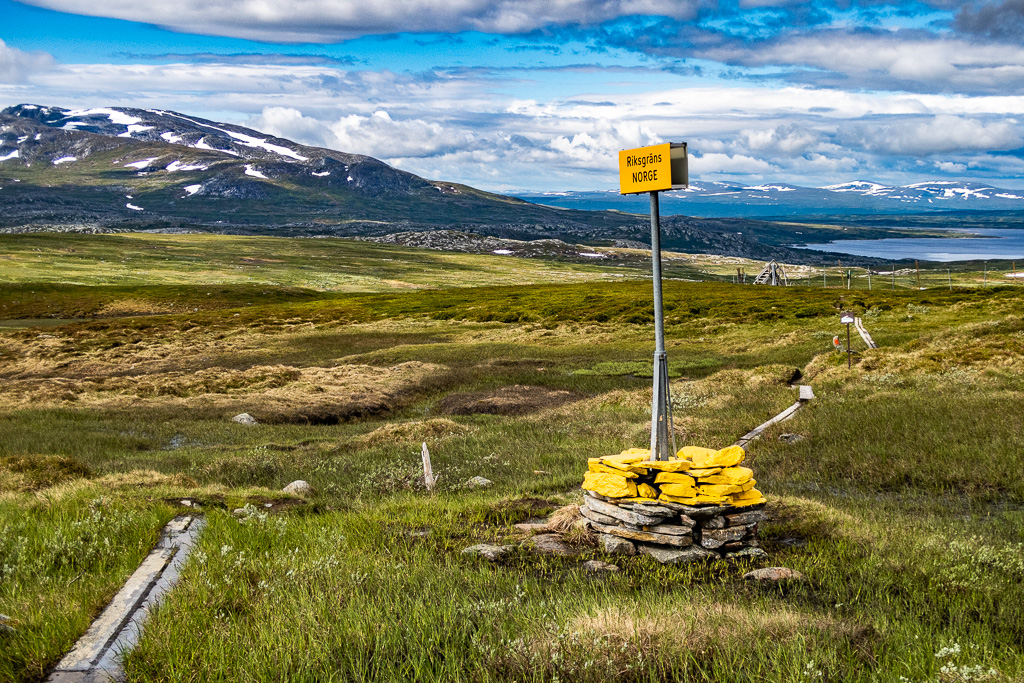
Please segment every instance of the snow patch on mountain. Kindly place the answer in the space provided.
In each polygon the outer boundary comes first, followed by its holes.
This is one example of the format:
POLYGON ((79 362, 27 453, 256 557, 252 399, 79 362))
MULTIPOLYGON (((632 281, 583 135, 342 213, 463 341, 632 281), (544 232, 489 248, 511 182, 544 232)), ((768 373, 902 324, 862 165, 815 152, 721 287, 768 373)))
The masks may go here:
POLYGON ((164 112, 164 116, 169 116, 185 120, 194 125, 210 129, 227 135, 237 140, 241 144, 249 147, 258 148, 283 156, 291 158, 297 161, 308 161, 308 158, 300 155, 289 148, 268 143, 265 138, 259 138, 221 128, 207 124, 201 123, 184 116, 170 112, 164 112))
POLYGON ((65 117, 72 118, 99 115, 106 115, 112 123, 122 125, 128 126, 141 123, 142 119, 113 109, 105 108, 95 108, 91 109, 70 111, 65 117))
POLYGON ((144 209, 129 202, 130 203, 126 203, 126 208, 136 211, 144 211, 144 209))
POLYGON ((14 150, 4 155, 0 156, 0 162, 18 158, 21 156, 19 150, 14 150))
POLYGON ((192 185, 188 185, 183 188, 186 193, 186 196, 191 196, 197 193, 202 188, 202 184, 194 184, 192 185))
POLYGON ((171 172, 201 170, 206 170, 208 166, 197 164, 191 165, 182 163, 180 160, 175 160, 168 165, 164 170, 171 172))
POLYGON ((867 194, 875 194, 883 192, 890 192, 892 188, 877 183, 866 181, 852 181, 850 182, 821 187, 820 189, 836 192, 859 192, 867 194))
POLYGON ((245 167, 245 175, 267 180, 267 176, 257 170, 251 165, 247 164, 245 167))
POLYGON ((153 129, 154 126, 131 124, 127 126, 126 132, 119 134, 118 137, 126 138, 130 138, 136 133, 144 132, 153 129))
POLYGON ((77 161, 77 157, 73 156, 66 156, 55 159, 52 162, 54 166, 59 165, 64 163, 68 163, 77 161))
POLYGON ((145 159, 125 164, 124 167, 142 169, 149 167, 153 162, 159 159, 159 157, 153 157, 151 158, 145 159))
POLYGON ((199 138, 201 139, 190 147, 194 147, 193 148, 219 152, 229 154, 233 156, 240 156, 239 154, 233 151, 229 150, 224 150, 215 148, 206 143, 205 138, 199 138))
POLYGON ((795 191, 796 188, 780 185, 757 185, 759 186, 745 187, 742 189, 747 190, 765 192, 769 192, 773 191, 778 192, 786 192, 795 191))

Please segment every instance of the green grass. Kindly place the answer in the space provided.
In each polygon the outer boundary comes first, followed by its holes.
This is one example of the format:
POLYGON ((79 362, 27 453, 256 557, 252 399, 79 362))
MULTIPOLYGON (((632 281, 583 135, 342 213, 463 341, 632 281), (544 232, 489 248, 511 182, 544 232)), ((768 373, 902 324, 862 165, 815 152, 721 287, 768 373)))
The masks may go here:
MULTIPOLYGON (((200 501, 209 523, 179 585, 157 611, 128 663, 129 681, 528 680, 899 681, 1020 680, 1024 673, 1024 480, 1020 460, 1024 449, 1024 290, 1008 287, 856 292, 669 281, 666 287, 667 338, 678 443, 723 446, 794 402, 791 381, 812 383, 819 398, 750 447, 747 460, 769 498, 772 520, 760 530, 770 561, 806 573, 808 582, 779 589, 761 589, 741 579, 750 563, 665 568, 644 558, 615 558, 622 572, 602 578, 582 572, 579 560, 604 557, 589 545, 578 558, 539 557, 522 549, 496 565, 467 558, 460 550, 478 542, 519 543, 525 537, 510 526, 577 500, 586 458, 647 443, 652 341, 649 284, 632 282, 524 285, 377 293, 342 293, 266 285, 266 300, 249 302, 250 285, 170 282, 144 290, 99 267, 90 286, 53 285, 47 297, 17 304, 25 316, 74 311, 126 310, 124 301, 208 300, 199 312, 111 317, 0 333, 0 612, 13 617, 14 633, 0 633, 0 680, 40 681, 145 554, 184 496, 200 501), (868 351, 854 335, 855 369, 830 349, 842 308, 858 310, 880 348, 868 351), (420 445, 429 444, 439 488, 428 494, 420 477, 420 445), (307 502, 280 493, 281 486, 302 477, 317 489, 307 502), (508 415, 472 412, 480 396, 505 397, 508 415), (228 420, 244 410, 267 420, 253 429, 228 420), (463 482, 478 474, 495 482, 489 490, 467 491, 463 482), (329 408, 335 421, 315 423, 296 417, 329 408), (243 524, 229 513, 253 503, 243 524), (785 431, 805 437, 794 444, 777 439, 785 431)), ((0 293, 0 305, 26 300, 22 283, 0 293)))

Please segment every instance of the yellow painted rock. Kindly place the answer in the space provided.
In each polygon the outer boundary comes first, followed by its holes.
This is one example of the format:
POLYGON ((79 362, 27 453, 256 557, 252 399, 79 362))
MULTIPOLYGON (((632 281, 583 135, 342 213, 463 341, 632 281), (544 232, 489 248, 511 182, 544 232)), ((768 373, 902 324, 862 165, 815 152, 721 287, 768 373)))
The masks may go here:
POLYGON ((697 490, 692 484, 676 483, 666 483, 660 485, 661 492, 672 496, 682 497, 693 496, 697 495, 697 490))
POLYGON ((745 467, 730 467, 722 469, 718 474, 703 477, 701 479, 701 483, 714 484, 727 484, 740 485, 752 479, 753 475, 753 470, 745 467))
POLYGON ((701 495, 683 497, 662 493, 659 497, 660 500, 688 505, 695 505, 712 504, 717 505, 729 502, 729 497, 701 495))
POLYGON ((738 446, 730 446, 712 453, 704 453, 696 455, 692 458, 695 468, 726 467, 730 467, 738 464, 743 461, 745 454, 744 450, 738 446))
POLYGON ((607 455, 602 457, 601 459, 608 462, 612 462, 621 463, 625 465, 641 461, 646 457, 646 454, 618 454, 616 455, 607 455))
POLYGON ((742 506, 762 503, 766 500, 761 492, 755 488, 754 488, 729 496, 730 503, 736 506, 742 506))
POLYGON ((687 474, 680 473, 660 472, 656 476, 654 481, 658 484, 676 483, 681 484, 686 484, 692 487, 696 484, 695 479, 687 474))
POLYGON ((620 498, 637 496, 637 488, 634 482, 621 475, 595 472, 586 472, 582 488, 609 497, 620 498))
POLYGON ((663 493, 659 496, 659 500, 684 504, 691 505, 694 501, 694 497, 675 496, 663 493))
POLYGON ((621 500, 625 502, 640 503, 655 503, 658 501, 654 498, 640 497, 633 497, 631 498, 622 498, 621 500))
POLYGON ((710 484, 699 486, 699 493, 702 495, 721 497, 727 496, 731 494, 737 494, 742 492, 742 490, 739 486, 730 484, 710 484))
POLYGON ((691 466, 690 461, 686 460, 652 461, 645 460, 635 464, 635 466, 642 466, 649 469, 657 470, 661 472, 680 472, 688 470, 691 466))
POLYGON ((623 451, 620 455, 626 455, 630 456, 634 455, 638 455, 646 457, 650 455, 650 450, 642 448, 631 448, 623 451))
POLYGON ((753 488, 757 483, 755 479, 751 479, 738 485, 742 491, 747 491, 753 488))
POLYGON ((699 495, 692 499, 691 500, 691 504, 709 504, 720 505, 729 502, 729 498, 727 496, 699 495))
POLYGON ((691 469, 687 473, 691 476, 701 478, 715 475, 721 472, 723 468, 716 467, 712 468, 691 469))
POLYGON ((685 446, 677 452, 677 457, 695 462, 700 458, 702 459, 710 456, 717 452, 716 450, 694 446, 685 446))
POLYGON ((610 467, 600 462, 588 462, 588 471, 595 473, 600 473, 614 475, 632 479, 638 478, 639 474, 635 472, 626 471, 610 467))
POLYGON ((651 485, 644 483, 637 484, 638 496, 651 499, 656 499, 658 495, 658 491, 651 485))

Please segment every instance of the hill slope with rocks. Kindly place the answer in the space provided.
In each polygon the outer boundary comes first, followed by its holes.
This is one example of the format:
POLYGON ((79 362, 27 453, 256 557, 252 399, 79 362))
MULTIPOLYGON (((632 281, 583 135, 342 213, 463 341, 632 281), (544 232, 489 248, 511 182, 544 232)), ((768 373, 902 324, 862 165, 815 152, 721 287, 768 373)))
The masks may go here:
MULTIPOLYGON (((0 110, 0 231, 54 230, 97 231, 144 230, 179 231, 189 230, 289 236, 376 236, 411 231, 456 230, 516 240, 559 239, 574 243, 611 244, 620 239, 649 243, 648 217, 616 211, 583 211, 544 206, 450 182, 430 180, 394 168, 374 158, 300 144, 243 127, 164 110, 117 107, 76 110, 25 104, 0 110)), ((803 234, 776 224, 746 219, 698 219, 676 216, 664 218, 664 247, 683 251, 813 263, 831 257, 790 248, 803 234)), ((864 228, 874 236, 890 236, 892 231, 864 228)), ((837 236, 843 238, 867 236, 856 232, 837 236)))

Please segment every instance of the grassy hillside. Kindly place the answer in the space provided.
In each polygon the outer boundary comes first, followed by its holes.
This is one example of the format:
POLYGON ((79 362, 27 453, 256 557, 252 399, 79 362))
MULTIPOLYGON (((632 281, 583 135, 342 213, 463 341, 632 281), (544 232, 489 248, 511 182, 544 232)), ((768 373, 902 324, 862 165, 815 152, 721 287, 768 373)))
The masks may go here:
MULTIPOLYGON (((796 400, 792 382, 811 383, 818 399, 751 446, 748 456, 773 518, 760 530, 768 562, 805 572, 808 582, 767 590, 742 580, 751 563, 670 567, 642 558, 615 558, 622 571, 602 578, 580 570, 581 559, 603 558, 586 534, 576 534, 580 557, 537 556, 523 547, 496 565, 467 558, 460 550, 477 542, 520 543, 528 539, 511 525, 577 502, 586 458, 644 444, 648 433, 652 336, 649 282, 622 280, 609 267, 375 247, 323 240, 233 242, 226 238, 138 236, 20 237, 0 261, 0 303, 12 318, 101 316, 0 332, 0 612, 12 617, 13 632, 0 632, 0 680, 40 681, 137 564, 182 500, 198 501, 210 522, 180 584, 154 616, 127 664, 131 681, 532 680, 1012 681, 1024 678, 1024 411, 1024 287, 879 290, 741 287, 722 282, 666 282, 665 300, 678 443, 724 446, 796 400), (861 313, 880 349, 858 349, 853 371, 830 348, 841 308, 861 313), (421 485, 419 448, 427 441, 440 484, 432 494, 421 485), (280 487, 301 477, 317 489, 308 500, 282 494, 280 487), (483 491, 463 486, 476 474, 495 482, 483 491), (247 428, 229 420, 242 411, 263 424, 247 428), (320 287, 318 280, 343 271, 353 278, 320 287), (315 252, 331 263, 306 268, 315 252)), ((709 261, 684 265, 715 279, 734 266, 709 261)))

